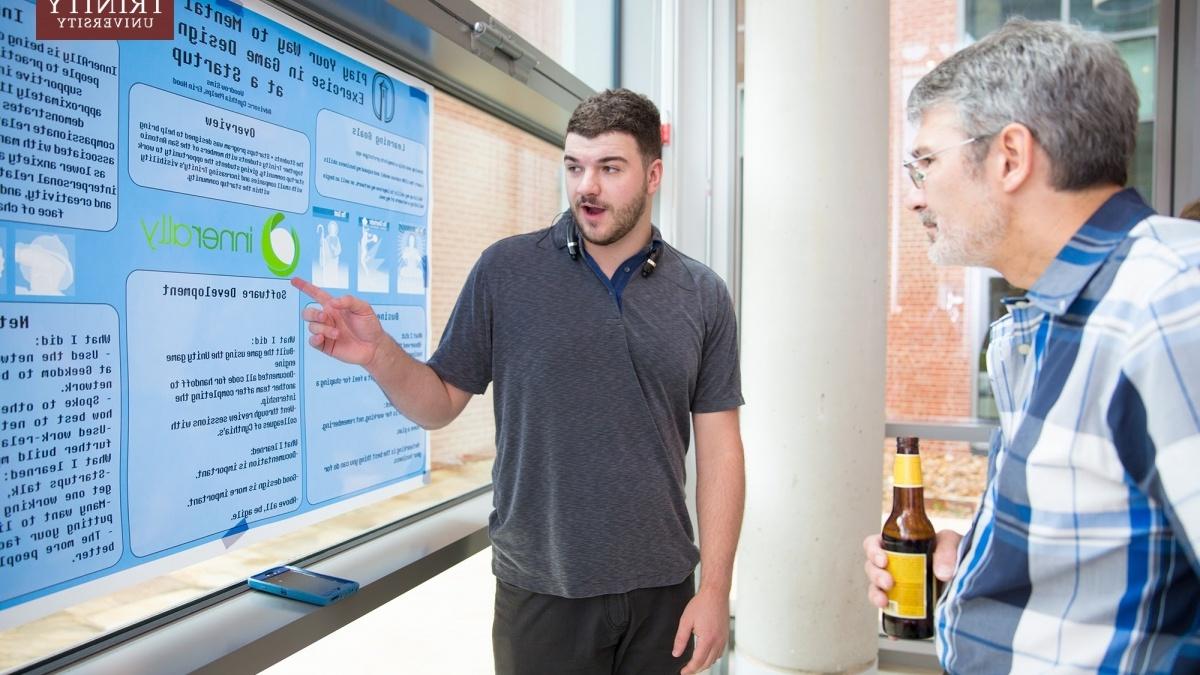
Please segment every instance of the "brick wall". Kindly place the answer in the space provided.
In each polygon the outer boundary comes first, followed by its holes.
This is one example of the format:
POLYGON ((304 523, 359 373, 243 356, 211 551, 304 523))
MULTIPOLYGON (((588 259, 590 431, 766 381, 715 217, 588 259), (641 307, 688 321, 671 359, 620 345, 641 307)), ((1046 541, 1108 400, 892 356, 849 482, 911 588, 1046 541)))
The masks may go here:
MULTIPOLYGON (((912 131, 907 131, 904 107, 910 86, 958 47, 958 0, 891 0, 890 78, 891 98, 889 151, 893 166, 888 192, 891 209, 889 248, 891 283, 888 319, 886 408, 888 419, 958 419, 972 416, 972 377, 979 347, 970 343, 969 321, 973 299, 967 297, 965 268, 935 267, 927 258, 928 240, 916 216, 903 208, 902 197, 911 184, 900 165, 910 149, 912 131)), ((932 508, 960 514, 983 489, 985 465, 983 458, 971 456, 965 443, 922 442, 926 489, 932 508)), ((895 441, 885 442, 884 510, 890 510, 891 462, 895 441)))
POLYGON ((975 358, 974 347, 967 344, 966 303, 959 304, 955 301, 965 297, 966 269, 936 267, 927 259, 928 240, 917 218, 902 207, 902 199, 911 182, 900 167, 912 136, 905 133, 904 103, 911 84, 952 51, 957 39, 957 0, 893 0, 891 20, 891 155, 893 162, 889 199, 893 210, 889 246, 893 283, 888 322, 888 352, 887 411, 889 418, 918 419, 971 416, 971 367, 975 358))
MULTIPOLYGON (((545 227, 559 210, 561 187, 561 148, 537 139, 498 119, 444 93, 435 94, 432 136, 433 159, 430 314, 431 346, 437 345, 469 270, 485 247, 504 237, 545 227)), ((483 396, 475 397, 455 423, 431 434, 432 462, 436 468, 494 456, 494 430, 491 389, 483 396)))

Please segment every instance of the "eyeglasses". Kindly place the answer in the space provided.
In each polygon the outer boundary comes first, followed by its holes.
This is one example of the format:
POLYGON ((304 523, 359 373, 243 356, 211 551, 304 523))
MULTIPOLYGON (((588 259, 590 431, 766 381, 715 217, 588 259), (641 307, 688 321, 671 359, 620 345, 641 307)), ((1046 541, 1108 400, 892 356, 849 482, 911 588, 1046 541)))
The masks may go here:
POLYGON ((927 171, 931 159, 937 155, 982 139, 988 136, 978 136, 966 139, 960 142, 903 162, 902 167, 906 169, 912 182, 918 189, 922 189, 927 176, 927 171))

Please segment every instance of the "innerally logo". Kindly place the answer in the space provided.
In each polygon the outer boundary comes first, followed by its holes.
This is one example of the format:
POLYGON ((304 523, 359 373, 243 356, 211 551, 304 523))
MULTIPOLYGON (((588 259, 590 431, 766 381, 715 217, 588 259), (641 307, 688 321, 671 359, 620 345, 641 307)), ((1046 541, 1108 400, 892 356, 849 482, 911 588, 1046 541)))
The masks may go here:
POLYGON ((269 270, 277 276, 284 277, 290 276, 298 266, 300 254, 300 244, 298 235, 295 229, 286 230, 276 226, 285 218, 282 213, 276 212, 265 221, 261 239, 261 249, 263 257, 269 270))

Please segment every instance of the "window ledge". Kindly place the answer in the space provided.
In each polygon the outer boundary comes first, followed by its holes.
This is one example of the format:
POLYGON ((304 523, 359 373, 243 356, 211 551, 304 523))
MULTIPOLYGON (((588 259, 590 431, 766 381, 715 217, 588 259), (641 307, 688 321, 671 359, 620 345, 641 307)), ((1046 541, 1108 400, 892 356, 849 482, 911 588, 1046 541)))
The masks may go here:
POLYGON ((217 594, 207 604, 176 620, 169 614, 152 621, 134 638, 128 630, 18 672, 38 673, 65 670, 78 673, 144 672, 148 670, 209 673, 258 672, 362 616, 488 546, 486 526, 493 502, 489 488, 424 518, 306 567, 320 572, 359 581, 361 587, 358 593, 325 608, 250 590, 243 584, 217 594))

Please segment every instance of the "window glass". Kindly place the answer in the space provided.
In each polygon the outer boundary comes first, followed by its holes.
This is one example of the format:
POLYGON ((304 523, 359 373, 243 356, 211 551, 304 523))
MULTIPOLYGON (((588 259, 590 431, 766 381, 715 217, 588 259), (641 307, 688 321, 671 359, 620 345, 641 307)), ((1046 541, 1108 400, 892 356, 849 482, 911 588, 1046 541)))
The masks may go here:
POLYGON ((1135 187, 1143 198, 1148 201, 1152 199, 1154 161, 1153 157, 1154 147, 1154 123, 1150 121, 1144 121, 1139 124, 1133 163, 1131 167, 1129 185, 1135 187))
POLYGON ((616 80, 613 70, 616 27, 614 21, 616 0, 475 0, 476 5, 502 23, 595 90, 600 90, 614 86, 616 80))
POLYGON ((1156 82, 1157 78, 1156 61, 1157 39, 1152 36, 1143 38, 1124 40, 1117 43, 1119 50, 1129 66, 1139 97, 1139 125, 1134 159, 1130 169, 1129 185, 1134 186, 1147 201, 1152 198, 1154 155, 1154 116, 1156 101, 1156 82))
POLYGON ((1070 17, 1073 22, 1078 22, 1086 29, 1112 33, 1157 28, 1158 18, 1158 0, 1070 0, 1070 17))
MULTIPOLYGON (((977 452, 971 452, 964 444, 923 439, 918 443, 921 461, 925 509, 927 514, 942 521, 946 519, 969 519, 973 513, 982 490, 981 474, 986 472, 986 457, 977 452)), ((881 495, 883 514, 890 513, 892 507, 893 487, 893 473, 896 445, 895 438, 887 438, 884 443, 884 476, 881 495)), ((958 526, 960 532, 966 528, 958 526)))
POLYGON ((964 20, 964 35, 971 41, 976 40, 996 29, 1010 17, 1021 16, 1033 20, 1048 20, 1061 18, 1061 2, 1057 0, 967 0, 964 4, 965 15, 964 20))
POLYGON ((561 63, 563 53, 563 39, 562 31, 564 0, 473 0, 476 6, 502 23, 547 56, 561 63))
MULTIPOLYGON (((0 671, 22 666, 163 612, 227 586, 280 562, 292 561, 489 484, 494 451, 494 430, 490 393, 473 399, 456 422, 430 435, 432 473, 430 485, 321 522, 273 539, 187 567, 0 632, 0 671)), ((559 171, 561 150, 440 91, 434 95, 432 189, 433 197, 431 251, 433 276, 430 282, 431 345, 437 344, 461 286, 480 252, 499 238, 545 226, 557 211, 560 199, 559 171)))
POLYGON ((1152 37, 1124 40, 1117 43, 1118 49, 1128 65, 1139 96, 1139 120, 1153 121, 1156 99, 1156 38, 1152 37))

